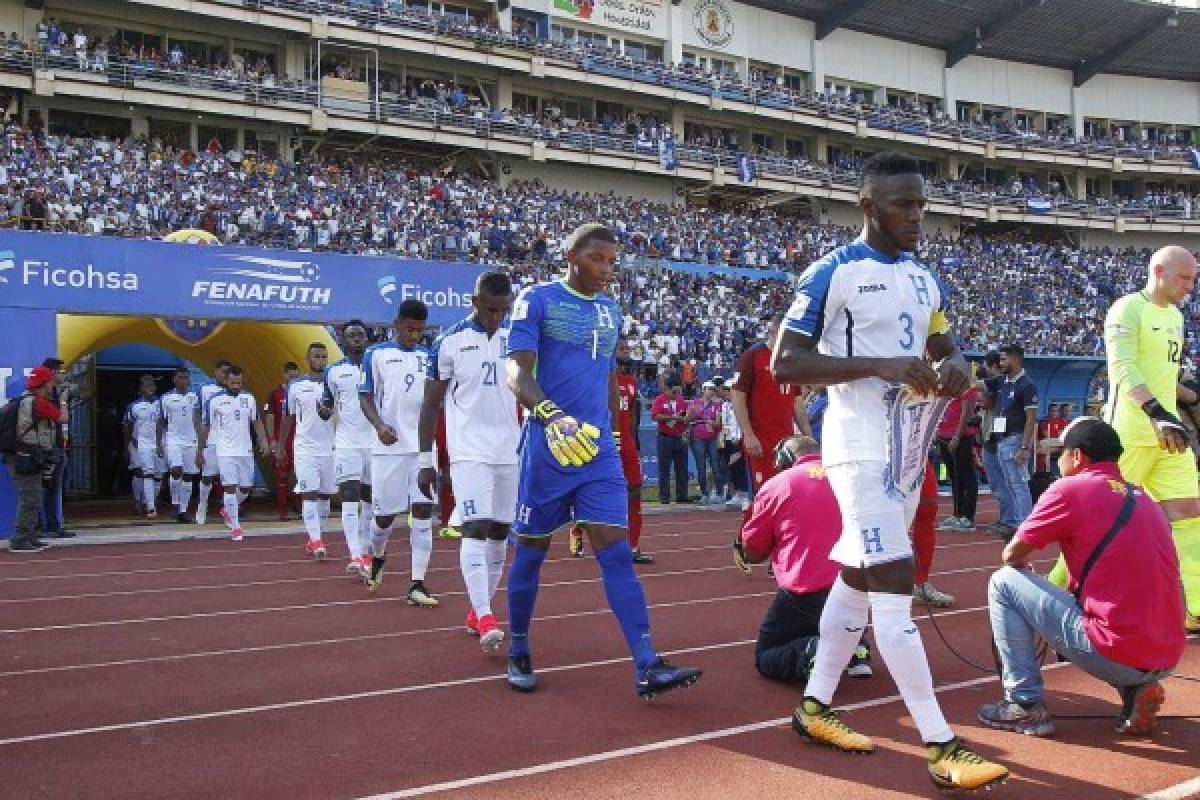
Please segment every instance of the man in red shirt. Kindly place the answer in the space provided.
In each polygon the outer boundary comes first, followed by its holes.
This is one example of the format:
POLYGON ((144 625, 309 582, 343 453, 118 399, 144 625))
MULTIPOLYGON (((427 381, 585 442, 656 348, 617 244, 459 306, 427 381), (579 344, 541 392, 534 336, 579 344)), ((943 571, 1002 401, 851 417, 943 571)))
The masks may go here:
POLYGON ((988 726, 1033 735, 1051 735, 1055 725, 1045 705, 1035 635, 1043 637, 1055 651, 1093 676, 1117 688, 1123 705, 1114 727, 1120 733, 1149 734, 1165 695, 1160 682, 1176 667, 1185 649, 1184 610, 1179 563, 1166 514, 1143 490, 1125 482, 1117 464, 1123 449, 1117 431, 1097 417, 1081 417, 1065 429, 1059 463, 1063 478, 1049 486, 1002 553, 1005 566, 992 576, 989 586, 989 612, 1002 670, 1004 698, 979 708, 979 720, 988 726), (1070 594, 1029 569, 1032 551, 1057 543, 1068 567, 1070 594))
MULTIPOLYGON (((770 371, 771 350, 768 344, 758 343, 743 352, 736 363, 732 389, 732 401, 734 410, 743 435, 743 446, 751 473, 752 490, 756 491, 764 482, 776 473, 772 455, 778 443, 796 431, 812 436, 802 398, 794 385, 778 385, 770 371)), ((768 327, 767 342, 774 342, 783 318, 781 313, 772 317, 768 327)), ((750 515, 747 510, 744 520, 750 515)))
POLYGON ((1051 404, 1048 410, 1048 416, 1039 426, 1039 443, 1036 467, 1038 472, 1050 472, 1054 475, 1057 471, 1056 454, 1056 446, 1051 443, 1060 438, 1069 421, 1069 403, 1051 404), (1043 442, 1048 439, 1052 442, 1043 442))
POLYGON ((288 520, 289 494, 295 505, 295 496, 291 492, 291 468, 293 461, 293 452, 295 425, 288 433, 284 448, 278 450, 277 445, 284 416, 284 406, 288 385, 300 375, 299 367, 295 362, 289 361, 283 366, 283 383, 271 391, 263 409, 266 416, 266 428, 270 437, 271 452, 276 453, 276 495, 277 509, 280 520, 288 520))
POLYGON ((687 402, 682 396, 682 381, 677 375, 670 375, 666 381, 666 390, 655 398, 652 404, 652 418, 658 424, 657 449, 659 501, 662 505, 671 503, 670 478, 673 469, 675 480, 675 500, 681 503, 689 503, 687 447, 684 438, 687 402))
MULTIPOLYGON (((824 472, 816 440, 807 436, 791 436, 782 441, 775 451, 774 465, 779 472, 762 486, 754 501, 751 515, 739 537, 747 563, 758 563, 770 559, 779 589, 760 626, 755 651, 755 666, 762 676, 781 681, 806 680, 818 640, 821 614, 841 565, 829 559, 829 552, 842 534, 842 515, 824 472)), ((853 678, 872 676, 865 634, 846 670, 853 678)))

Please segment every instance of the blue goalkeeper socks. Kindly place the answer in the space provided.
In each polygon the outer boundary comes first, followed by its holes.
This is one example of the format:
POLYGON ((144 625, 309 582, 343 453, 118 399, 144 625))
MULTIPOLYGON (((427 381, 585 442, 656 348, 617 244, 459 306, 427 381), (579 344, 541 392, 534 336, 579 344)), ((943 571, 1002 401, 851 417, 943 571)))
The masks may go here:
POLYGON ((540 570, 548 551, 518 543, 515 548, 515 555, 509 572, 507 588, 510 633, 511 637, 509 651, 510 656, 516 657, 529 655, 528 635, 539 585, 540 570))
POLYGON ((623 540, 598 550, 595 554, 602 571, 602 581, 610 607, 617 618, 638 670, 644 670, 656 661, 657 655, 651 639, 647 607, 642 586, 633 568, 632 549, 628 540, 623 540))

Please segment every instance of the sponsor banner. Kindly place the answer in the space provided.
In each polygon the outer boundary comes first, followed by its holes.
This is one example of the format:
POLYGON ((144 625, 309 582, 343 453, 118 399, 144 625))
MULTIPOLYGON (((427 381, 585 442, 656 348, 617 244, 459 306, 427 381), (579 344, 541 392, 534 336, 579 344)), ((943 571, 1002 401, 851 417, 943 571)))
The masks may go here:
POLYGON ((616 29, 626 32, 654 38, 666 39, 669 13, 661 0, 551 0, 550 9, 552 17, 569 19, 590 25, 616 29))
POLYGON ((330 322, 356 317, 372 323, 391 322, 401 301, 414 297, 429 305, 432 324, 443 324, 459 320, 470 311, 470 296, 481 265, 338 254, 217 246, 204 246, 62 234, 9 231, 0 233, 0 305, 81 313, 118 314, 212 320, 243 319, 270 321, 330 322))

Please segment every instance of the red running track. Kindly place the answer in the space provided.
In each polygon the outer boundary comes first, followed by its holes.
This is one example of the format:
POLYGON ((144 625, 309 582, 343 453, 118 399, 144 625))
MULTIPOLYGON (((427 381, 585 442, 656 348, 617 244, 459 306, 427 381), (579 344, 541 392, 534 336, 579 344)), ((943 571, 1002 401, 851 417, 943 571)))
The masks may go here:
MULTIPOLYGON (((641 569, 658 647, 707 670, 699 686, 648 703, 635 699, 627 650, 606 605, 593 559, 571 560, 557 544, 545 568, 531 640, 543 686, 534 695, 516 695, 503 684, 503 658, 485 656, 461 628, 466 609, 454 544, 438 541, 428 583, 444 601, 435 611, 404 604, 405 575, 392 574, 376 598, 341 574, 341 560, 313 564, 301 555, 302 537, 72 547, 0 562, 0 796, 13 798, 338 798, 423 796, 482 798, 730 798, 766 795, 827 798, 834 791, 861 797, 923 797, 931 795, 915 733, 880 663, 873 680, 843 683, 837 698, 852 724, 876 738, 878 752, 858 759, 804 744, 785 725, 799 690, 765 681, 753 671, 753 637, 775 586, 760 569, 749 578, 731 568, 727 545, 738 516, 714 512, 649 517, 644 542, 659 562, 641 569)), ((948 717, 962 735, 1014 769, 1014 779, 993 796, 1028 798, 1136 797, 1195 779, 1200 730, 1196 719, 1166 719, 1154 740, 1129 740, 1111 733, 1105 720, 1060 720, 1057 739, 1037 740, 985 730, 973 722, 976 706, 997 697, 997 680, 963 663, 941 643, 927 618, 917 617, 948 717)), ((958 596, 958 607, 936 615, 941 632, 967 659, 990 663, 984 587, 1002 546, 981 534, 947 533, 941 537, 933 576, 937 586, 958 596)), ((1115 714, 1115 693, 1067 665, 1048 671, 1049 703, 1059 714, 1115 714)), ((1200 714, 1200 683, 1169 680, 1166 714, 1200 714)), ((1180 671, 1200 675, 1200 654, 1192 644, 1180 671)), ((406 545, 397 541, 392 566, 406 562, 406 545)))

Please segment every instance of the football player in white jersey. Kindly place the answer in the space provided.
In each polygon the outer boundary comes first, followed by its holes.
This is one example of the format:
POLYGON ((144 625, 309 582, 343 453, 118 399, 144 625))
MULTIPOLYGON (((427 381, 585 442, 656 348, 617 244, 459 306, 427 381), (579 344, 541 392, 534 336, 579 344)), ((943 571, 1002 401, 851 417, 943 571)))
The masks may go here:
MULTIPOLYGON (((195 519, 196 523, 202 525, 206 523, 207 510, 214 477, 219 475, 219 466, 214 444, 210 444, 200 452, 203 458, 197 458, 201 476, 195 519)), ((218 360, 212 376, 215 383, 203 385, 199 391, 199 405, 195 411, 195 429, 198 433, 203 427, 203 409, 212 398, 224 391, 231 362, 224 360, 218 360)))
POLYGON ((799 279, 796 297, 774 349, 770 368, 781 384, 828 386, 829 404, 823 419, 823 463, 843 516, 843 533, 829 556, 844 565, 822 611, 818 649, 802 703, 793 713, 793 728, 804 737, 850 752, 871 752, 872 740, 852 730, 829 709, 840 675, 857 646, 870 613, 879 650, 927 748, 927 769, 934 784, 943 789, 977 789, 1007 780, 1008 770, 975 754, 955 736, 940 710, 920 635, 911 615, 915 563, 908 529, 915 515, 931 437, 947 401, 969 389, 969 368, 951 336, 944 312, 947 296, 939 281, 915 256, 926 203, 924 181, 917 160, 901 154, 885 153, 870 157, 864 167, 859 195, 865 226, 861 237, 815 261, 799 279))
POLYGON ((254 465, 251 427, 256 435, 260 455, 266 457, 269 452, 268 441, 253 395, 243 390, 244 375, 242 368, 235 365, 228 367, 225 390, 207 401, 203 410, 203 426, 200 431, 198 460, 202 469, 205 465, 205 452, 210 441, 215 451, 219 473, 224 492, 223 517, 230 530, 233 541, 242 541, 243 535, 239 514, 239 506, 252 491, 254 483, 254 465))
POLYGON ((467 632, 479 635, 483 652, 497 653, 505 636, 492 615, 491 603, 504 569, 508 532, 515 518, 517 486, 517 449, 520 436, 516 399, 505 379, 507 335, 500 329, 512 306, 512 284, 505 273, 489 272, 478 277, 472 301, 474 312, 466 319, 444 331, 433 345, 419 424, 420 463, 419 488, 432 497, 436 473, 433 449, 438 412, 445 406, 450 479, 456 494, 455 514, 461 531, 460 565, 471 606, 466 622, 467 632))
POLYGON ((157 519, 156 498, 159 487, 159 454, 158 423, 160 410, 155 391, 155 381, 151 374, 142 374, 139 379, 139 397, 128 406, 124 420, 125 451, 130 454, 130 460, 135 486, 140 486, 142 490, 141 496, 147 519, 157 519))
POLYGON ((193 484, 199 472, 196 461, 198 439, 195 421, 196 412, 199 407, 199 398, 190 388, 190 370, 185 367, 177 367, 173 378, 174 388, 159 398, 159 427, 160 448, 165 454, 170 477, 170 497, 176 508, 176 521, 182 523, 187 522, 186 512, 190 502, 193 484))
POLYGON ((331 497, 336 489, 333 458, 334 436, 331 408, 323 403, 325 369, 328 359, 327 349, 322 343, 311 343, 307 350, 306 358, 309 372, 290 382, 286 389, 280 433, 276 445, 277 464, 285 457, 286 443, 294 425, 295 431, 293 450, 296 483, 295 490, 302 500, 302 516, 309 540, 306 544, 306 552, 319 560, 325 559, 326 551, 322 538, 321 521, 327 516, 331 497))
POLYGON ((323 403, 335 412, 334 470, 340 496, 342 524, 351 560, 347 567, 347 573, 365 578, 369 576, 371 560, 366 554, 370 546, 371 501, 371 477, 370 472, 371 450, 377 435, 363 413, 358 394, 362 362, 368 339, 365 324, 360 320, 350 320, 342 328, 342 347, 345 357, 327 368, 325 373, 323 403))
POLYGON ((410 536, 412 580, 407 595, 409 604, 424 607, 436 607, 439 601, 425 588, 424 580, 432 552, 432 496, 422 492, 418 486, 418 424, 429 355, 419 343, 425 329, 428 311, 424 302, 409 298, 400 304, 395 325, 395 340, 372 345, 365 351, 359 388, 361 409, 377 434, 372 446, 371 474, 373 484, 372 561, 366 585, 375 592, 381 584, 387 544, 396 515, 412 511, 410 536))

